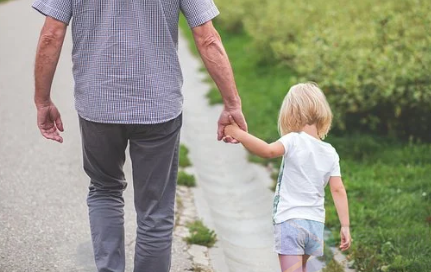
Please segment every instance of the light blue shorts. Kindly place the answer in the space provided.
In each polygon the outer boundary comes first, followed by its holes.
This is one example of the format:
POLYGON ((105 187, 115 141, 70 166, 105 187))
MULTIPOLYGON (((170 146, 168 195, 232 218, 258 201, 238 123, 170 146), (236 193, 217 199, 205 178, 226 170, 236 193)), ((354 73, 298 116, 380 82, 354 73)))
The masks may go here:
POLYGON ((281 223, 275 224, 274 228, 275 242, 275 250, 278 254, 287 255, 301 255, 322 256, 323 252, 324 240, 323 241, 324 224, 320 222, 306 219, 291 219, 281 223))

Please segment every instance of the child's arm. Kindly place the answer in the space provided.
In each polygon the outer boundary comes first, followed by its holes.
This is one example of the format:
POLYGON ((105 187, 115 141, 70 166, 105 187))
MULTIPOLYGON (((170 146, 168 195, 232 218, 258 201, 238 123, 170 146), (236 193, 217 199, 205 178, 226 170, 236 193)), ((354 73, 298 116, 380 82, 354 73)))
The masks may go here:
POLYGON ((341 232, 340 230, 341 240, 340 249, 344 251, 350 247, 351 243, 350 229, 349 214, 347 194, 341 178, 337 176, 332 176, 329 181, 331 193, 333 198, 334 202, 338 215, 341 225, 341 232))
POLYGON ((276 142, 269 144, 262 140, 242 130, 234 123, 233 123, 225 128, 225 135, 230 136, 239 141, 247 150, 256 155, 263 158, 273 158, 283 156, 285 153, 285 148, 281 142, 276 142))

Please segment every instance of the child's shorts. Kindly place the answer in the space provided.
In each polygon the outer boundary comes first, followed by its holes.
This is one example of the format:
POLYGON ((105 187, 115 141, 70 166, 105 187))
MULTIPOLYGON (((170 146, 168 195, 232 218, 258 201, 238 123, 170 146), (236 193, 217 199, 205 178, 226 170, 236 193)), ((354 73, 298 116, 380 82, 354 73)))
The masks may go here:
POLYGON ((281 223, 275 224, 274 228, 275 240, 275 250, 278 254, 285 255, 302 255, 323 256, 323 248, 324 242, 323 238, 324 224, 320 222, 306 219, 291 219, 281 223))

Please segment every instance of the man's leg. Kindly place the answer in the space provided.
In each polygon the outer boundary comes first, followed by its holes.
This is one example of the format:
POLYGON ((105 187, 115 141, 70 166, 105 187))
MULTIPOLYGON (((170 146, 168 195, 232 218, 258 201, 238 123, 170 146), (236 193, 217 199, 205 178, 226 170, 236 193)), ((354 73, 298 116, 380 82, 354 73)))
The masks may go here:
POLYGON ((122 169, 125 161, 125 151, 127 144, 126 129, 124 125, 103 124, 90 122, 80 118, 81 134, 82 138, 83 158, 84 170, 90 178, 89 194, 87 200, 88 205, 92 239, 96 265, 99 272, 125 272, 124 226, 124 202, 122 194, 126 186, 124 174, 122 169))
POLYGON ((175 119, 163 124, 135 126, 130 138, 130 154, 132 159, 135 206, 137 214, 137 235, 135 251, 134 272, 168 272, 170 268, 171 256, 172 234, 174 223, 174 213, 175 195, 178 166, 178 156, 179 134, 182 122, 181 115, 175 119))

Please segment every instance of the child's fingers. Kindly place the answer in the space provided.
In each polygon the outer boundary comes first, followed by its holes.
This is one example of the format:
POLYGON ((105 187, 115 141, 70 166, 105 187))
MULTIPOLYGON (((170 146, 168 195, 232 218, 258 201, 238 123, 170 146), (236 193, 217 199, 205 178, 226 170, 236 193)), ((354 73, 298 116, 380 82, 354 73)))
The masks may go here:
POLYGON ((349 247, 350 249, 351 242, 351 238, 349 237, 347 237, 344 235, 341 236, 340 249, 344 251, 348 249, 349 247))

